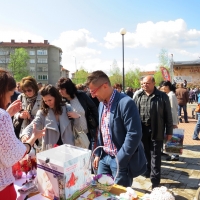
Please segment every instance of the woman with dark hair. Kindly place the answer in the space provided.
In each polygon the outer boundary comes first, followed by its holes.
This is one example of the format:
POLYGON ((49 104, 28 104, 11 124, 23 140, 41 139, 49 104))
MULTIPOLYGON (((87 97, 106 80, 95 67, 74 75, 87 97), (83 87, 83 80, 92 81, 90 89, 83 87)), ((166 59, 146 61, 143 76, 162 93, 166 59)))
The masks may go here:
MULTIPOLYGON (((176 88, 172 85, 170 81, 162 81, 160 84, 160 90, 164 92, 168 95, 170 102, 172 115, 173 123, 173 129, 178 128, 178 102, 175 94, 176 88)), ((169 156, 166 158, 169 162, 170 160, 174 161, 178 161, 179 160, 179 156, 177 155, 171 155, 173 156, 169 156)))
POLYGON ((22 124, 20 129, 18 130, 15 129, 15 132, 17 136, 21 137, 21 135, 20 135, 27 125, 29 125, 35 117, 36 114, 40 107, 42 98, 39 92, 38 86, 36 81, 33 77, 29 76, 23 78, 20 83, 20 86, 23 92, 18 97, 18 99, 20 99, 22 103, 22 110, 15 115, 13 121, 14 124, 16 121, 23 120, 22 124))
POLYGON ((91 99, 87 96, 85 92, 81 91, 78 91, 75 84, 68 78, 64 78, 64 77, 59 79, 57 84, 60 94, 70 103, 73 110, 72 112, 68 112, 68 117, 72 118, 76 118, 77 114, 80 116, 80 123, 78 124, 74 124, 74 125, 77 130, 81 130, 82 129, 87 135, 90 142, 90 144, 89 149, 93 149, 94 142, 96 135, 98 123, 98 111, 96 106, 91 99), (91 125, 89 119, 89 115, 91 114, 92 115, 94 120, 95 120, 96 126, 91 128, 91 125))
POLYGON ((117 90, 119 93, 123 92, 122 89, 122 84, 118 83, 117 83, 115 84, 114 84, 113 88, 117 90))
MULTIPOLYGON (((42 129, 46 126, 46 133, 44 137, 42 139, 42 149, 44 150, 46 147, 46 145, 53 145, 57 144, 58 145, 67 144, 74 145, 74 137, 72 131, 71 123, 66 113, 66 105, 62 102, 62 98, 58 91, 55 87, 51 85, 48 85, 44 87, 40 90, 42 98, 41 108, 37 113, 35 118, 30 125, 28 125, 22 133, 22 141, 25 141, 30 137, 32 133, 33 123, 36 124, 37 129, 42 129)), ((73 118, 77 118, 74 123, 76 124, 77 121, 79 117, 79 115, 77 115, 73 118)))
POLYGON ((39 138, 44 135, 45 129, 40 131, 36 130, 34 125, 32 136, 24 144, 18 140, 14 133, 13 126, 11 119, 11 115, 12 116, 21 109, 21 104, 20 100, 13 102, 7 109, 7 105, 10 103, 10 99, 14 92, 16 87, 16 83, 12 76, 9 73, 2 69, 0 69, 0 128, 0 168, 0 200, 16 200, 17 196, 14 187, 13 183, 15 179, 12 174, 12 166, 18 161, 22 159, 25 154, 30 152, 32 146, 37 138, 39 138))

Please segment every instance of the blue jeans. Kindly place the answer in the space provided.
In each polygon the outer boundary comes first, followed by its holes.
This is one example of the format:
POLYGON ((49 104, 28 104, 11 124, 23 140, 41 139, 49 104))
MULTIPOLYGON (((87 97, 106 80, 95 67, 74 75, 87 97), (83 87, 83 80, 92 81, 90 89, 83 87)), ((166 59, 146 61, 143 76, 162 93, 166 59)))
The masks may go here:
POLYGON ((178 116, 181 117, 181 112, 183 107, 184 116, 184 120, 187 121, 188 121, 187 109, 187 105, 178 105, 178 116))
POLYGON ((198 137, 200 130, 200 113, 197 113, 198 117, 198 119, 194 130, 193 139, 199 138, 198 137))
MULTIPOLYGON (((116 160, 114 156, 111 156, 107 154, 104 152, 99 162, 98 169, 98 174, 109 174, 113 176, 114 177, 116 176, 117 168, 116 160)), ((115 180, 115 183, 121 185, 125 187, 130 187, 132 186, 133 178, 130 177, 128 171, 129 173, 128 166, 128 162, 126 168, 120 168, 119 171, 118 175, 115 180)))

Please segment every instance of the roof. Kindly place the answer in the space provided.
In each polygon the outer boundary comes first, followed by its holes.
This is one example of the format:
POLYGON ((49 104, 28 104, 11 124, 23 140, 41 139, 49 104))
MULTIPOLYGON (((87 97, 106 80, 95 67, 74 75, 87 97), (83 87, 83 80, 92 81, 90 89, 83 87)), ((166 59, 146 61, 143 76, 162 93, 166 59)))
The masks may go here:
POLYGON ((52 45, 49 44, 47 40, 44 40, 44 43, 36 43, 31 42, 31 40, 27 41, 29 42, 16 42, 13 40, 10 41, 12 42, 0 42, 0 47, 4 47, 7 48, 5 47, 20 48, 36 48, 38 47, 43 48, 54 47, 60 49, 58 50, 62 52, 62 49, 56 46, 52 45))
POLYGON ((200 65, 200 59, 196 60, 190 61, 179 61, 173 62, 173 65, 176 66, 182 66, 195 65, 200 65))

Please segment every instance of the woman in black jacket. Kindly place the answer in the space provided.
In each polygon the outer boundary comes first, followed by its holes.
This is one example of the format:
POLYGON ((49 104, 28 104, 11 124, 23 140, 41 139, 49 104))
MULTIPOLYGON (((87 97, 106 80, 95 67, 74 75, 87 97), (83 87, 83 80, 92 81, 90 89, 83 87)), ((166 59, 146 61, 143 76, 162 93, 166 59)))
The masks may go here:
POLYGON ((67 113, 69 118, 76 118, 77 114, 79 114, 80 120, 80 124, 76 125, 77 126, 74 125, 77 130, 81 130, 82 129, 87 135, 90 142, 89 150, 93 150, 94 146, 95 138, 97 130, 98 124, 98 111, 96 106, 91 99, 87 96, 85 92, 79 91, 77 89, 75 84, 68 78, 64 78, 64 77, 59 79, 57 85, 60 93, 68 102, 71 106, 73 111, 67 113))

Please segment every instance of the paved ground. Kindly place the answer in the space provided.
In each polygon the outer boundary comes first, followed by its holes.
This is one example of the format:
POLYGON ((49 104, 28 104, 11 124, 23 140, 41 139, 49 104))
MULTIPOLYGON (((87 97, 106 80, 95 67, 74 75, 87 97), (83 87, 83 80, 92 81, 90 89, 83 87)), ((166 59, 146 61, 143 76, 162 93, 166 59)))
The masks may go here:
MULTIPOLYGON (((185 129, 184 140, 184 149, 179 161, 167 161, 165 156, 162 157, 162 166, 161 185, 165 186, 171 190, 174 194, 177 200, 193 200, 194 198, 200 182, 200 141, 192 140, 193 131, 196 124, 196 119, 192 119, 192 111, 191 113, 192 108, 197 106, 194 104, 189 104, 188 109, 189 123, 180 123, 177 127, 185 129)), ((133 184, 133 188, 138 191, 146 193, 150 191, 151 187, 151 183, 149 178, 145 178, 142 176, 138 176, 140 177, 135 178, 133 184)))

